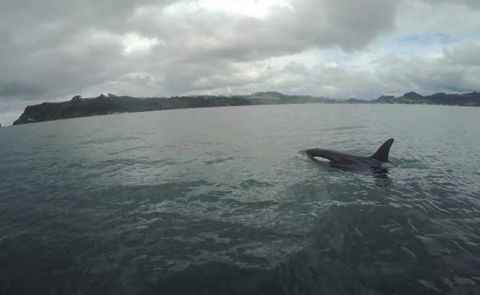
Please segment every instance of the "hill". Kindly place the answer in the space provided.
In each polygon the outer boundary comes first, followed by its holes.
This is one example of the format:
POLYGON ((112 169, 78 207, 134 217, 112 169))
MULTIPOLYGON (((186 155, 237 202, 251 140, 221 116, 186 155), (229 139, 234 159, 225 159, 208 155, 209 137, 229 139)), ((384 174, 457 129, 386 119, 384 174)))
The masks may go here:
POLYGON ((22 114, 13 124, 14 125, 62 119, 130 112, 137 112, 161 110, 191 108, 256 105, 285 104, 326 103, 347 103, 354 104, 363 103, 404 104, 426 104, 472 106, 480 106, 480 93, 475 92, 460 94, 452 94, 438 93, 428 96, 423 96, 414 92, 409 92, 400 97, 390 96, 382 96, 372 101, 362 100, 351 98, 347 100, 339 100, 303 95, 287 95, 277 92, 260 92, 249 95, 227 96, 187 96, 164 98, 155 97, 147 98, 137 98, 128 96, 102 95, 92 98, 83 98, 77 95, 69 101, 51 103, 45 102, 37 105, 27 106, 22 114))
POLYGON ((93 98, 82 98, 78 96, 73 97, 70 101, 50 103, 46 102, 37 105, 27 106, 22 114, 12 125, 15 125, 54 120, 128 112, 137 112, 161 110, 189 108, 219 107, 224 106, 258 105, 273 104, 287 104, 308 103, 335 102, 332 100, 308 96, 290 96, 279 93, 270 92, 268 93, 258 93, 247 96, 191 96, 164 98, 138 98, 126 96, 117 96, 110 94, 107 96, 103 95, 93 98))

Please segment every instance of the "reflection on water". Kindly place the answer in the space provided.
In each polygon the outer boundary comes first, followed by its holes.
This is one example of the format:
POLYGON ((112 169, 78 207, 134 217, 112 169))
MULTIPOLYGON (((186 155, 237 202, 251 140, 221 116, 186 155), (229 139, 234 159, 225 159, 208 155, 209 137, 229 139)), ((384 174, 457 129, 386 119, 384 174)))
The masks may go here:
POLYGON ((87 118, 0 129, 0 294, 370 294, 480 294, 480 205, 479 201, 480 135, 475 128, 479 110, 467 108, 411 106, 302 105, 298 106, 270 106, 171 111, 87 118), (383 173, 345 171, 312 161, 298 151, 311 147, 326 147, 368 156, 385 138, 397 138, 390 155, 395 167, 383 173))

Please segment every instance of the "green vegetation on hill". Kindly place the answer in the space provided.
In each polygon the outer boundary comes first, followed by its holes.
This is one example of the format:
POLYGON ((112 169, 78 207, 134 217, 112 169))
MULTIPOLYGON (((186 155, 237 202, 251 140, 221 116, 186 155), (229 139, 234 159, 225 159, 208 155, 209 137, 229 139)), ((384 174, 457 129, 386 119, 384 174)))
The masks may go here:
POLYGON ((189 108, 254 105, 275 104, 313 103, 326 102, 334 102, 331 100, 306 96, 289 96, 278 93, 274 94, 270 93, 259 93, 249 96, 193 96, 162 98, 137 98, 125 96, 117 96, 110 94, 107 96, 103 95, 93 98, 83 98, 76 96, 69 101, 54 103, 44 103, 27 107, 21 116, 13 123, 14 125, 62 119, 119 113, 130 112, 137 112, 161 110, 189 108))
POLYGON ((425 104, 448 105, 471 106, 480 106, 480 93, 474 92, 470 93, 458 94, 454 94, 438 93, 428 96, 423 96, 417 93, 413 92, 409 92, 400 97, 388 96, 382 96, 372 102, 379 103, 385 103, 408 104, 425 104))

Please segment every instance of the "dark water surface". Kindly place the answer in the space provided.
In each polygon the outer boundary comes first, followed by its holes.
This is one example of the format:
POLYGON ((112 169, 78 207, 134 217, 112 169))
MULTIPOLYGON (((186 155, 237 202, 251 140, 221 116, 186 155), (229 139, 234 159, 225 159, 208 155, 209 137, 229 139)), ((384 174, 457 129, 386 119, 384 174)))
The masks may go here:
POLYGON ((480 108, 384 105, 294 105, 198 109, 127 114, 50 122, 0 129, 0 294, 480 294, 480 108), (342 171, 310 160, 299 151, 315 146, 369 155, 389 137, 396 138, 390 156, 395 166, 387 175, 342 171))

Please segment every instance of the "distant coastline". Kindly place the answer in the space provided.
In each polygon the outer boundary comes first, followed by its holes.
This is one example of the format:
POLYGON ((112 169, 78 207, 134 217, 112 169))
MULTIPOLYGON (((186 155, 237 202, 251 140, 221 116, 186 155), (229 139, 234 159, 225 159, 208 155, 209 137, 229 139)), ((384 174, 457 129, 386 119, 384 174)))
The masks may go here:
POLYGON ((72 118, 84 117, 117 113, 150 111, 176 109, 230 106, 288 104, 323 103, 337 104, 342 103, 373 104, 377 103, 388 104, 418 104, 472 106, 480 106, 480 93, 475 92, 460 94, 437 93, 429 96, 423 96, 414 92, 409 92, 400 97, 390 96, 382 96, 373 100, 348 99, 344 100, 304 95, 287 95, 277 92, 261 92, 250 95, 220 96, 188 96, 164 98, 159 97, 141 98, 126 96, 118 96, 111 94, 90 98, 74 97, 69 101, 51 103, 45 102, 37 105, 27 106, 22 114, 12 125, 16 125, 72 118))

